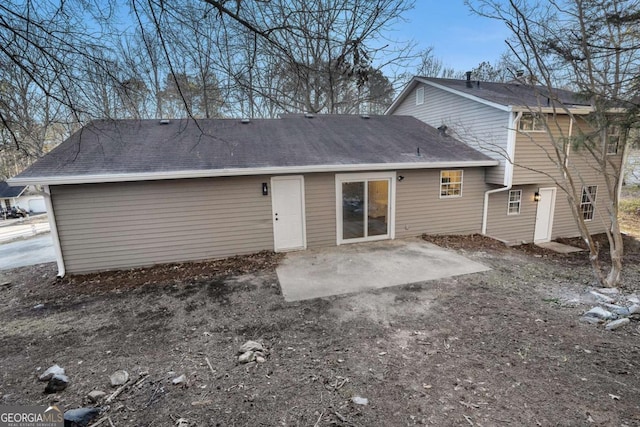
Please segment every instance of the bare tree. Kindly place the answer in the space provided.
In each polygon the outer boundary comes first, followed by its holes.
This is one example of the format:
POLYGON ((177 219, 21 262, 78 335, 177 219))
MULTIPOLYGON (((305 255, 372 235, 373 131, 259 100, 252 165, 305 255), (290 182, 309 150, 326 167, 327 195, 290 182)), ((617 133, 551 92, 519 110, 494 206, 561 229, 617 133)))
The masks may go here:
MULTIPOLYGON (((18 71, 29 85, 29 102, 42 99, 48 103, 47 110, 55 113, 55 128, 73 129, 94 118, 215 117, 223 115, 272 117, 283 112, 356 112, 362 109, 380 111, 380 106, 389 101, 390 93, 382 68, 388 65, 401 65, 410 58, 409 45, 390 42, 384 33, 412 7, 412 0, 253 0, 230 2, 226 0, 127 0, 39 2, 35 0, 6 0, 0 6, 0 83, 9 72, 18 71)), ((42 115, 36 115, 38 127, 10 113, 16 108, 0 108, 0 127, 5 145, 27 157, 39 157, 44 150, 31 148, 24 132, 19 133, 15 123, 41 131, 42 115)), ((3 93, 13 104, 22 102, 13 85, 3 85, 3 93)))
POLYGON ((507 42, 511 54, 531 78, 523 81, 539 92, 539 108, 532 108, 531 112, 541 119, 552 143, 549 147, 538 143, 538 147, 555 167, 555 172, 545 172, 549 178, 553 179, 566 196, 578 229, 589 248, 590 258, 596 278, 603 286, 614 286, 620 281, 623 257, 623 243, 618 220, 618 201, 623 178, 622 168, 629 144, 629 131, 638 124, 638 69, 640 65, 640 35, 637 30, 639 4, 638 0, 555 0, 536 3, 522 0, 510 0, 506 3, 488 0, 468 2, 476 13, 503 21, 512 32, 512 36, 507 42), (597 207, 596 218, 606 223, 611 267, 607 270, 599 261, 599 244, 590 233, 584 209, 585 204, 597 207), (573 163, 583 162, 604 181, 607 203, 597 203, 588 182, 573 163), (583 102, 590 105, 590 114, 577 116, 570 102, 556 90, 557 85, 568 87, 580 93, 583 102), (574 125, 572 134, 567 134, 561 122, 568 116, 574 125))
POLYGON ((435 56, 434 47, 430 46, 420 52, 419 57, 420 62, 415 71, 414 75, 426 77, 445 78, 453 78, 456 76, 456 72, 453 68, 445 66, 444 62, 439 58, 435 56))

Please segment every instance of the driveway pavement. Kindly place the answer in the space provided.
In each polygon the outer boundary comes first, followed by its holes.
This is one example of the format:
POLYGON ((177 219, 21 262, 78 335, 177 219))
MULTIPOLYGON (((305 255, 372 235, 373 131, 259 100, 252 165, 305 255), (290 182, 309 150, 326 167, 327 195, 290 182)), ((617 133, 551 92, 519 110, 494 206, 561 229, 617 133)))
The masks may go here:
POLYGON ((11 241, 19 238, 30 237, 39 234, 49 232, 50 228, 46 215, 37 215, 27 219, 9 219, 0 221, 0 243, 11 241))
POLYGON ((405 284, 415 283, 448 277, 490 270, 488 267, 419 239, 396 240, 347 245, 337 247, 288 253, 283 261, 277 269, 278 278, 286 301, 295 301, 363 291, 405 284))
POLYGON ((10 269, 19 267, 51 262, 56 261, 52 239, 50 233, 45 235, 24 240, 20 240, 9 243, 0 244, 0 270, 10 269))

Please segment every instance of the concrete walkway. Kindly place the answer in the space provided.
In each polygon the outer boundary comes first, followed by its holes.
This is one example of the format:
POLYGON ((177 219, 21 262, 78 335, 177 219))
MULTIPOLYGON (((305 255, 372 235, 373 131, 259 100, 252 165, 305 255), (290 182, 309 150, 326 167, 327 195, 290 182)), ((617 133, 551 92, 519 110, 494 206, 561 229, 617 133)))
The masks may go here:
POLYGON ((584 250, 582 249, 571 246, 551 241, 553 242, 538 243, 536 245, 542 248, 554 251, 558 253, 567 254, 577 252, 581 252, 584 250))
POLYGON ((469 260, 461 256, 419 239, 389 240, 368 243, 345 245, 337 247, 288 253, 276 272, 286 301, 295 301, 363 291, 431 280, 490 270, 486 266, 469 260))

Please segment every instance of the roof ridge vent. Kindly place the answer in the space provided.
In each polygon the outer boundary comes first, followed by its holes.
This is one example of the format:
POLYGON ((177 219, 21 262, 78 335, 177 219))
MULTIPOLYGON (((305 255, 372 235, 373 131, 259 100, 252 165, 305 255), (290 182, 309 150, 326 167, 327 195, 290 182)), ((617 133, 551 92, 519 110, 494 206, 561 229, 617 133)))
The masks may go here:
POLYGON ((315 117, 313 113, 307 112, 305 112, 304 115, 305 118, 313 118, 315 117))
POLYGON ((159 124, 164 125, 170 124, 170 120, 168 119, 160 119, 159 124))
POLYGON ((241 119, 241 123, 243 124, 247 124, 251 122, 250 118, 246 117, 244 117, 241 119))
POLYGON ((361 115, 361 118, 364 119, 370 119, 370 115, 365 113, 361 115))

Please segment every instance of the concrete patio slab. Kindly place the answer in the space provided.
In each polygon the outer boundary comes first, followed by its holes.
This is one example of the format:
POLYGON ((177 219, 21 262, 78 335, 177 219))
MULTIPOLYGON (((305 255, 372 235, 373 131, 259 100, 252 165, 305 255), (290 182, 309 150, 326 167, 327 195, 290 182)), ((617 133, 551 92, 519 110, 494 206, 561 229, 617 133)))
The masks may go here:
POLYGON ((542 243, 535 244, 542 248, 551 250, 559 253, 566 254, 577 252, 581 252, 584 250, 579 248, 568 245, 563 244, 556 242, 546 242, 542 243))
POLYGON ((295 301, 358 292, 479 272, 490 270, 490 268, 467 259, 457 254, 426 242, 421 239, 389 240, 367 243, 347 245, 337 247, 288 253, 276 272, 286 301, 295 301))

